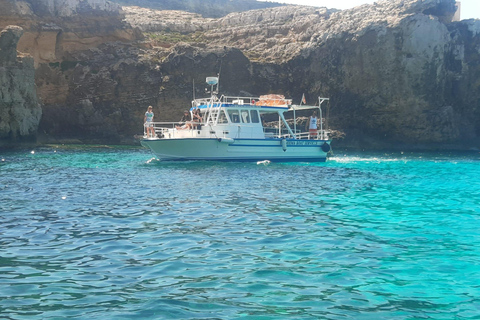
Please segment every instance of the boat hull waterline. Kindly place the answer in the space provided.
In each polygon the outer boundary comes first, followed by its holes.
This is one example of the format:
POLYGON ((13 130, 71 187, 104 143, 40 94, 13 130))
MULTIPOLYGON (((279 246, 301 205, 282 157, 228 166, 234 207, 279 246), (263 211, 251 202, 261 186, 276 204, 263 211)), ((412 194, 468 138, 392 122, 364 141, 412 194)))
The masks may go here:
POLYGON ((243 139, 188 138, 184 139, 142 139, 141 144, 145 147, 150 148, 160 161, 188 161, 192 160, 209 161, 256 161, 269 160, 273 162, 325 162, 327 158, 330 142, 329 140, 307 140, 285 139, 243 139), (324 152, 326 143, 328 150, 324 152))

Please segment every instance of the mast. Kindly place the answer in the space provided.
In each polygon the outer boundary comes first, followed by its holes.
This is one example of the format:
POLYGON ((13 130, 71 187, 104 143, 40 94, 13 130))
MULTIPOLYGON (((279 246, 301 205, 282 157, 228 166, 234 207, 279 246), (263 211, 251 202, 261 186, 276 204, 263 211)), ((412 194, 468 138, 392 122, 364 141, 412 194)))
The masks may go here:
POLYGON ((210 87, 210 91, 211 95, 210 100, 207 106, 208 115, 206 119, 206 123, 210 122, 214 123, 212 122, 216 119, 213 119, 214 115, 212 111, 213 111, 213 107, 214 103, 217 99, 218 88, 218 84, 219 78, 217 77, 207 77, 206 79, 206 83, 211 86, 210 87), (217 86, 216 90, 214 90, 215 85, 217 86))
POLYGON ((323 129, 322 109, 321 106, 324 101, 328 101, 331 99, 327 98, 324 98, 318 97, 319 101, 319 105, 320 119, 320 127, 321 137, 319 137, 323 140, 325 139, 325 135, 323 129))

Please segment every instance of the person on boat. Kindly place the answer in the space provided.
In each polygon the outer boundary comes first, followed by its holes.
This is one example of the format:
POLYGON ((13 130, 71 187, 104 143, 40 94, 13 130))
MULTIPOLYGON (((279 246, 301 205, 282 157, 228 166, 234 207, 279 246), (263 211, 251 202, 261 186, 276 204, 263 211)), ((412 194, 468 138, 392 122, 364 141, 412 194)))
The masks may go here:
POLYGON ((152 106, 149 106, 145 114, 144 121, 144 125, 146 129, 147 138, 148 137, 155 137, 155 133, 153 125, 153 121, 154 117, 153 108, 152 106))
POLYGON ((203 120, 201 114, 200 110, 198 107, 194 110, 193 115, 193 126, 197 128, 198 130, 199 125, 202 121, 203 120))
POLYGON ((318 120, 317 116, 316 111, 313 111, 312 116, 309 117, 308 125, 309 131, 309 140, 312 136, 315 139, 317 136, 317 131, 318 129, 317 124, 318 120))
POLYGON ((180 123, 185 123, 181 126, 176 126, 177 129, 192 129, 192 119, 189 111, 185 110, 183 115, 180 121, 180 123))

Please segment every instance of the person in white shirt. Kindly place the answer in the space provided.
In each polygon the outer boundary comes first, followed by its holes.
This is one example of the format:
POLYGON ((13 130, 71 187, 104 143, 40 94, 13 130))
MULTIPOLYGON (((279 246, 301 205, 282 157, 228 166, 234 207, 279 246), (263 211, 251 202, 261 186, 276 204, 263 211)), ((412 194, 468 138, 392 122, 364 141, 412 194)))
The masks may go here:
POLYGON ((317 136, 317 131, 318 129, 317 124, 318 120, 316 112, 314 110, 312 116, 309 117, 308 128, 309 126, 309 138, 313 137, 315 139, 317 136))
POLYGON ((148 137, 155 137, 155 133, 153 125, 154 114, 152 110, 153 110, 153 106, 149 106, 146 113, 145 114, 144 121, 144 125, 146 129, 147 138, 148 137))

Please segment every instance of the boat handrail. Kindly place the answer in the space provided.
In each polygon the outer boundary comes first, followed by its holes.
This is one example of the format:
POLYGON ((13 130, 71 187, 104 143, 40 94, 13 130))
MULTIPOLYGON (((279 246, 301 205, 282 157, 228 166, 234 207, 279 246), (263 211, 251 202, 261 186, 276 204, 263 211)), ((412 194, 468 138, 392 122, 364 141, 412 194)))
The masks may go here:
MULTIPOLYGON (((173 128, 177 125, 184 125, 186 122, 182 122, 176 121, 178 122, 152 122, 152 123, 154 127, 165 126, 170 126, 173 128)), ((199 125, 203 125, 207 124, 203 121, 201 122, 195 121, 187 121, 187 122, 192 123, 199 125)))
MULTIPOLYGON (((312 139, 328 140, 328 136, 331 132, 328 130, 319 130, 314 138, 312 134, 308 132, 303 132, 299 130, 295 131, 293 135, 284 128, 272 127, 263 127, 263 131, 266 138, 282 138, 302 140, 307 139, 312 139)), ((176 137, 175 131, 176 127, 181 126, 185 124, 185 122, 153 122, 152 124, 154 128, 155 133, 160 137, 169 134, 170 137, 176 137)), ((204 122, 195 122, 194 125, 208 125, 204 122)), ((147 135, 145 127, 144 129, 144 136, 147 135)), ((189 131, 195 131, 194 129, 189 131)))
MULTIPOLYGON (((153 125, 155 132, 159 132, 160 130, 164 130, 173 129, 177 126, 180 126, 185 124, 185 122, 180 122, 176 121, 178 122, 152 122, 151 124, 153 125)), ((205 123, 204 122, 200 122, 188 121, 189 122, 196 125, 205 125, 205 123)), ((144 124, 144 131, 146 135, 146 127, 144 124)))
POLYGON ((222 95, 220 98, 214 97, 196 99, 192 101, 192 106, 193 108, 204 105, 211 107, 217 104, 230 104, 235 105, 235 104, 248 106, 249 105, 253 106, 257 105, 266 106, 290 106, 292 103, 292 99, 276 98, 246 97, 242 96, 226 96, 222 95))
POLYGON ((303 131, 298 130, 292 135, 287 129, 283 128, 280 129, 280 133, 278 127, 262 127, 266 138, 282 138, 300 140, 312 139, 323 140, 328 140, 328 137, 331 132, 328 130, 324 130, 322 131, 318 130, 316 134, 312 134, 307 131, 303 131))

